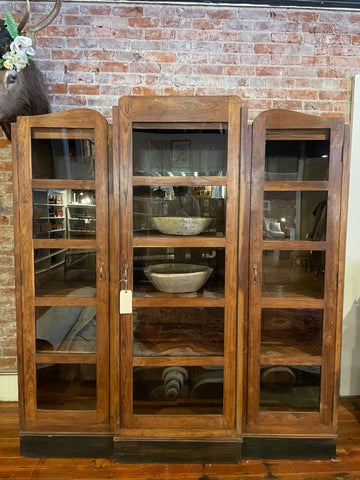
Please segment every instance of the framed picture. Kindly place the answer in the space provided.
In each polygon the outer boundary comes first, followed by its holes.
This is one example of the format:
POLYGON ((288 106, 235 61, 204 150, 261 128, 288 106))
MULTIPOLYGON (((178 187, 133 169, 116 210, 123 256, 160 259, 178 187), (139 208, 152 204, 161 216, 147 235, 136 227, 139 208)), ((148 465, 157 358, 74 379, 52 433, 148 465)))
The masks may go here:
POLYGON ((270 210, 270 200, 264 200, 263 203, 263 211, 265 212, 269 212, 270 210))
POLYGON ((191 140, 175 140, 171 142, 171 156, 172 170, 177 173, 186 172, 192 172, 191 163, 191 140))

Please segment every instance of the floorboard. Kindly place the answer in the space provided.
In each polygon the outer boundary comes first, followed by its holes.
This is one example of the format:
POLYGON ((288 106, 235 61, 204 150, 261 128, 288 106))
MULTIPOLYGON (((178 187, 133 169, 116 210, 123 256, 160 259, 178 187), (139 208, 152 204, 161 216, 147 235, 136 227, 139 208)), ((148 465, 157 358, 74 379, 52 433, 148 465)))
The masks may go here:
POLYGON ((0 403, 0 480, 106 480, 110 479, 133 480, 237 480, 241 479, 258 480, 360 480, 360 397, 347 397, 340 400, 339 421, 339 434, 336 459, 330 460, 244 460, 238 465, 219 465, 213 464, 199 465, 147 464, 121 465, 107 459, 60 459, 24 458, 20 456, 19 449, 18 407, 16 403, 0 403))

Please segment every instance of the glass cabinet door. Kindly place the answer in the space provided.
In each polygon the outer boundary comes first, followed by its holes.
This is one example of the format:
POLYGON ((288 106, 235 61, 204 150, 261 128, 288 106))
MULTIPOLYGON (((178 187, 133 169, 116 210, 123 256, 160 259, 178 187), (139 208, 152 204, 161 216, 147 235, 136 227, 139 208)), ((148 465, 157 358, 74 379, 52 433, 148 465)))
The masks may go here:
POLYGON ((338 255, 342 164, 343 124, 341 120, 318 118, 292 112, 268 111, 256 118, 253 125, 252 198, 250 265, 249 368, 248 430, 252 432, 271 433, 276 425, 277 433, 308 431, 311 424, 313 434, 332 430, 332 403, 336 382, 335 367, 338 255))
POLYGON ((119 429, 136 428, 157 430, 164 429, 182 429, 185 436, 187 429, 213 429, 231 431, 235 421, 235 382, 237 243, 240 138, 239 133, 240 107, 236 99, 202 98, 140 98, 121 98, 119 106, 120 151, 115 155, 114 180, 119 182, 120 198, 119 211, 120 239, 118 265, 114 262, 114 276, 118 280, 120 295, 118 309, 120 347, 119 406, 119 429))
POLYGON ((19 274, 22 279, 18 300, 22 312, 23 376, 25 401, 24 423, 28 427, 34 424, 51 424, 53 428, 79 429, 91 424, 91 428, 103 429, 109 420, 108 403, 109 380, 108 337, 108 276, 107 161, 107 123, 101 115, 86 109, 71 112, 19 119, 16 130, 19 154, 16 164, 18 183, 15 187, 18 213, 17 236, 20 241, 17 249, 19 274))

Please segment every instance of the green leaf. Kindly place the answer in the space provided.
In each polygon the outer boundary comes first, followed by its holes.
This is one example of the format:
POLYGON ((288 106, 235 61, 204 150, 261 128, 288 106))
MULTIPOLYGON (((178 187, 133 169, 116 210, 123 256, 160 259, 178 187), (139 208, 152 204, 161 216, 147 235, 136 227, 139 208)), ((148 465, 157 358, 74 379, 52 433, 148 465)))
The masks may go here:
POLYGON ((18 36, 18 30, 17 26, 13 17, 7 10, 3 10, 4 16, 4 20, 6 28, 13 40, 14 39, 18 36))

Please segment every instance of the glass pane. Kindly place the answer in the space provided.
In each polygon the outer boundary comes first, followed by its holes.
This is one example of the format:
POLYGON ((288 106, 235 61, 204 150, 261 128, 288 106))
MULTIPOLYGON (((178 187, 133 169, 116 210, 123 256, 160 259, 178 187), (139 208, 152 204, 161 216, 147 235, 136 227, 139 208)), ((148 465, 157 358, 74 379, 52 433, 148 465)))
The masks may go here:
POLYGON ((226 186, 189 187, 181 186, 165 186, 157 187, 141 186, 133 188, 133 215, 134 233, 140 235, 148 234, 191 235, 212 235, 221 236, 225 235, 226 186))
POLYGON ((280 240, 284 239, 297 240, 326 241, 327 192, 315 191, 305 191, 289 192, 283 191, 266 191, 264 195, 263 240, 280 240))
POLYGON ((221 176, 226 175, 227 163, 227 124, 222 123, 214 124, 211 127, 205 124, 202 126, 194 124, 168 124, 159 128, 156 124, 135 124, 133 132, 133 167, 134 175, 157 176, 221 176))
POLYGON ((32 160, 32 170, 33 178, 56 179, 89 180, 94 180, 94 135, 92 129, 40 129, 36 128, 32 130, 31 150, 32 160))
POLYGON ((36 347, 37 353, 52 352, 64 352, 91 353, 96 352, 96 307, 92 306, 53 306, 51 307, 35 307, 36 335, 36 347))
POLYGON ((319 411, 320 405, 320 388, 321 366, 315 366, 295 365, 287 366, 275 366, 265 365, 261 367, 260 376, 260 410, 285 411, 294 411, 298 412, 315 411, 319 411))
POLYGON ((96 238, 96 219, 95 196, 95 191, 77 190, 72 190, 72 201, 67 204, 68 226, 67 234, 68 238, 96 238))
POLYGON ((133 371, 133 388, 134 414, 169 415, 191 415, 222 414, 223 408, 223 367, 188 367, 172 366, 170 367, 136 367, 133 371))
POLYGON ((270 181, 323 181, 328 180, 329 156, 329 140, 266 140, 266 147, 265 170, 265 180, 270 181))
POLYGON ((33 189, 33 238, 66 238, 66 208, 68 192, 66 190, 42 189, 33 189))
POLYGON ((224 349, 224 308, 136 308, 133 313, 134 331, 134 356, 157 356, 161 355, 168 356, 223 355, 224 349))
POLYGON ((34 249, 35 296, 52 295, 91 296, 95 296, 96 292, 96 253, 95 249, 34 249))
POLYGON ((307 355, 316 356, 320 356, 322 352, 322 328, 323 312, 319 309, 280 309, 263 309, 261 321, 261 352, 263 355, 282 356, 302 356, 307 355))
POLYGON ((196 292, 205 296, 223 296, 224 292, 225 249, 209 247, 211 248, 134 248, 134 290, 140 296, 140 292, 152 294, 159 292, 174 294, 178 293, 196 296, 196 292))
POLYGON ((262 280, 263 296, 268 297, 300 297, 323 298, 324 294, 325 251, 309 251, 301 250, 295 251, 281 250, 265 250, 263 253, 263 276, 262 280))
POLYGON ((96 410, 96 364, 36 364, 36 370, 37 392, 37 409, 68 410, 96 410))
POLYGON ((95 196, 94 190, 89 190, 33 189, 33 238, 91 238, 95 238, 96 234, 96 219, 95 196))

